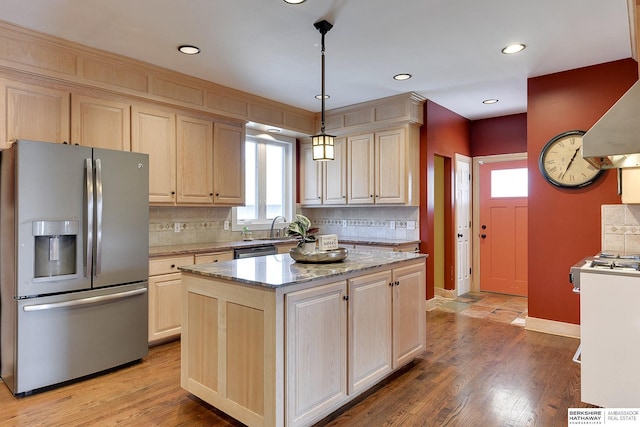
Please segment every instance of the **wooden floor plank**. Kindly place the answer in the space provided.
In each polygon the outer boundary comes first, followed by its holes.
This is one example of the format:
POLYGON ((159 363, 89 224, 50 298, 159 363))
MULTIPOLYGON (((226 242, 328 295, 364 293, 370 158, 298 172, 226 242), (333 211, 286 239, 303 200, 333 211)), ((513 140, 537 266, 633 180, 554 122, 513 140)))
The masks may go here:
MULTIPOLYGON (((519 326, 437 310, 427 313, 427 352, 408 366, 348 405, 316 425, 321 426, 377 427, 382 426, 567 426, 567 408, 590 406, 580 403, 580 366, 571 360, 579 340, 528 331, 519 326)), ((139 363, 93 378, 22 398, 15 398, 4 385, 0 386, 0 426, 79 426, 83 425, 122 426, 243 426, 234 420, 180 388, 180 342, 176 341, 150 349, 150 354, 139 363)))

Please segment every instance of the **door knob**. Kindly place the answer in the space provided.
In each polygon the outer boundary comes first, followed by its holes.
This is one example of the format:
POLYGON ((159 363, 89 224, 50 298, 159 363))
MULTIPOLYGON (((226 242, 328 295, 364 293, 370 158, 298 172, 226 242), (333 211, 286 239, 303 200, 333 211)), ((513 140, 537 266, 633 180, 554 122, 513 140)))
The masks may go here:
POLYGON ((481 227, 484 231, 487 227, 486 225, 482 225, 481 227))
POLYGON ((480 238, 481 237, 483 239, 484 239, 488 236, 485 234, 481 234, 480 238))
POLYGON ((463 236, 463 234, 459 233, 457 235, 458 238, 462 238, 463 236))

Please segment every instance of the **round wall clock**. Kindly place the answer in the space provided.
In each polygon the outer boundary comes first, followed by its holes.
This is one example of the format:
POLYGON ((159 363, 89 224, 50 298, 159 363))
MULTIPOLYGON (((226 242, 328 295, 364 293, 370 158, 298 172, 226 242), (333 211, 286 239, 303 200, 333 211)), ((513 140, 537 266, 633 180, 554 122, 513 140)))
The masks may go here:
POLYGON ((604 171, 596 168, 583 158, 581 153, 582 143, 582 138, 585 132, 578 130, 572 130, 557 135, 550 140, 543 148, 540 154, 539 161, 539 167, 541 172, 545 179, 555 186, 563 188, 581 188, 593 183, 601 176, 604 171))

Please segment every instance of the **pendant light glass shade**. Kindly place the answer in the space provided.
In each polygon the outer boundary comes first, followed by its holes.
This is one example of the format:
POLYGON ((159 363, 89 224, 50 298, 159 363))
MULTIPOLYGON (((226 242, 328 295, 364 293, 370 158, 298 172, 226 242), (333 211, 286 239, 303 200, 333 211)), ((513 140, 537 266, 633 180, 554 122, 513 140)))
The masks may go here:
POLYGON ((323 133, 316 135, 312 136, 312 152, 313 160, 321 161, 330 160, 334 160, 334 136, 330 135, 326 135, 323 131, 323 133))
POLYGON ((334 26, 326 20, 324 20, 314 23, 315 28, 318 29, 322 36, 321 53, 321 58, 322 70, 321 68, 322 87, 321 100, 322 104, 321 109, 321 125, 320 134, 312 136, 312 154, 313 160, 319 161, 334 160, 334 136, 325 134, 325 100, 327 97, 325 94, 325 52, 324 35, 334 26))

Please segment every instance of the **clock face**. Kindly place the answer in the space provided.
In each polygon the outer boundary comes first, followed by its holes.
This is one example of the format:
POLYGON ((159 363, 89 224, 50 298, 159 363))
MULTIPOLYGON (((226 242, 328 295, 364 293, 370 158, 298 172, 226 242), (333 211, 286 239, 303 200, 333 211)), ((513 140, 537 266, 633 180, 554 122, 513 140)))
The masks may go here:
POLYGON ((604 171, 596 168, 588 162, 582 156, 582 138, 585 132, 576 130, 565 132, 554 137, 544 146, 540 155, 539 162, 540 171, 547 181, 556 186, 566 188, 580 188, 588 185, 594 182, 604 171))

